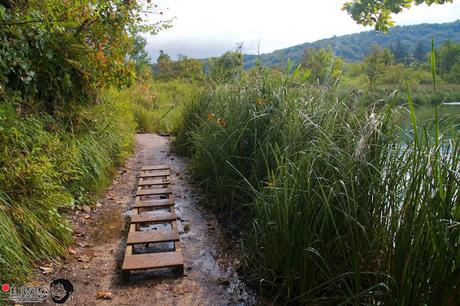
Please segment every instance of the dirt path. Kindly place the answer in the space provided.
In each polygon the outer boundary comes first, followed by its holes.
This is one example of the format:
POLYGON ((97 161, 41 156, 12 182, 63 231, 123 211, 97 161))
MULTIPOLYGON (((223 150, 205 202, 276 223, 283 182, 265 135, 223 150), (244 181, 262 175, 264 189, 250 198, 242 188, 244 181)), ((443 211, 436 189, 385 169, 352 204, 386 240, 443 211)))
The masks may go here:
MULTIPOLYGON (((65 278, 71 281, 75 290, 66 304, 72 305, 255 305, 255 298, 239 279, 236 270, 239 264, 238 260, 231 254, 232 246, 221 230, 215 217, 200 207, 198 194, 189 183, 185 170, 187 162, 182 158, 170 153, 169 139, 155 134, 137 134, 136 139, 136 148, 134 156, 130 158, 105 195, 91 211, 86 207, 76 211, 71 217, 75 235, 75 244, 71 250, 72 255, 59 267, 54 267, 54 272, 45 274, 41 271, 37 271, 37 280, 49 283, 56 278, 65 278), (132 201, 138 175, 142 165, 167 164, 171 166, 173 187, 176 203, 176 210, 179 220, 178 225, 182 243, 182 249, 185 260, 185 277, 177 278, 167 272, 132 273, 130 283, 123 283, 121 279, 120 268, 124 252, 124 240, 126 236, 126 214, 132 201), (99 291, 111 291, 112 300, 98 300, 95 295, 99 291)), ((55 305, 51 302, 47 305, 55 305)))

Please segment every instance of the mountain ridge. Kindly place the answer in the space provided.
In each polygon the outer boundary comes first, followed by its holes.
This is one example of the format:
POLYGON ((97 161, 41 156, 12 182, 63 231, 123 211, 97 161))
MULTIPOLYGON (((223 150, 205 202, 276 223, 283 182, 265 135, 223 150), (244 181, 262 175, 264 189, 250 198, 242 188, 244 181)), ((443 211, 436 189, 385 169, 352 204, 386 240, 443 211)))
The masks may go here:
MULTIPOLYGON (((335 54, 342 57, 347 61, 361 61, 370 52, 373 45, 377 45, 381 47, 393 49, 395 51, 413 55, 414 51, 419 48, 418 52, 428 52, 431 48, 431 40, 434 36, 436 47, 448 40, 455 42, 460 42, 460 20, 448 23, 425 23, 416 25, 398 26, 391 28, 388 33, 383 33, 374 31, 365 31, 358 33, 332 37, 323 39, 313 42, 309 42, 263 54, 259 56, 263 64, 270 66, 282 66, 286 64, 289 58, 296 63, 300 63, 305 48, 311 48, 315 49, 331 47, 335 54)), ((249 68, 255 65, 258 55, 250 54, 244 54, 244 67, 249 68)))

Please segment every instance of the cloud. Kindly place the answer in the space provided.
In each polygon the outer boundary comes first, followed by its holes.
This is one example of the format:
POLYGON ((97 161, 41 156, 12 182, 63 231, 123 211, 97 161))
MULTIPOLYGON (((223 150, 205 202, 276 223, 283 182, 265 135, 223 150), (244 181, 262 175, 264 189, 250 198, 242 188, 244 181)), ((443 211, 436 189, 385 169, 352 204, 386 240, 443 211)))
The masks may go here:
MULTIPOLYGON (((217 0, 158 0, 157 4, 163 9, 165 18, 175 17, 172 28, 161 32, 155 36, 148 36, 148 44, 147 49, 153 60, 157 58, 158 54, 161 49, 175 58, 180 54, 200 58, 220 55, 226 51, 235 49, 236 45, 242 42, 244 47, 244 51, 248 53, 265 53, 299 44, 333 36, 360 32, 368 29, 356 24, 341 8, 345 1, 337 0, 319 0, 315 1, 295 0, 274 1, 270 0, 235 0, 231 1, 217 0)), ((460 3, 456 3, 429 7, 424 5, 415 7, 395 17, 397 24, 403 25, 427 22, 447 22, 460 19, 460 3)))

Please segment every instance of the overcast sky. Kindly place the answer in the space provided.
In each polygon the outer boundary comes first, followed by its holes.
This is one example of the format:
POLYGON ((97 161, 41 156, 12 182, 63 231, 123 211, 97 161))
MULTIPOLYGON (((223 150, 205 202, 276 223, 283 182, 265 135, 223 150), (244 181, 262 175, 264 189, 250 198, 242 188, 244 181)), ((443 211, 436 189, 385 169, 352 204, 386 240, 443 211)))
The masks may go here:
MULTIPOLYGON (((244 53, 257 53, 258 45, 261 54, 303 43, 330 37, 359 32, 369 29, 356 24, 341 8, 345 1, 341 0, 231 0, 156 0, 164 14, 164 18, 174 18, 172 28, 161 32, 157 35, 147 37, 148 41, 147 49, 154 62, 158 56, 158 52, 162 49, 174 58, 181 54, 191 57, 200 58, 220 55, 229 50, 233 50, 242 41, 244 53)), ((425 23, 437 23, 454 21, 460 18, 460 0, 455 0, 453 4, 429 7, 425 6, 415 7, 395 17, 396 24, 403 25, 425 23)))

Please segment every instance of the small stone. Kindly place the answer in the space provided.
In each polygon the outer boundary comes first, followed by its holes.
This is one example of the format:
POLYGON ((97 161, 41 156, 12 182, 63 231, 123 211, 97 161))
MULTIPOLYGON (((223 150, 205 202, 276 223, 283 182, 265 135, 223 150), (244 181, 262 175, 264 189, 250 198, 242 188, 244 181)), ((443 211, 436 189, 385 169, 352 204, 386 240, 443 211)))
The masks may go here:
POLYGON ((90 207, 86 205, 83 206, 83 211, 87 213, 90 213, 91 211, 91 207, 90 207))

